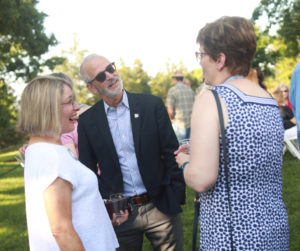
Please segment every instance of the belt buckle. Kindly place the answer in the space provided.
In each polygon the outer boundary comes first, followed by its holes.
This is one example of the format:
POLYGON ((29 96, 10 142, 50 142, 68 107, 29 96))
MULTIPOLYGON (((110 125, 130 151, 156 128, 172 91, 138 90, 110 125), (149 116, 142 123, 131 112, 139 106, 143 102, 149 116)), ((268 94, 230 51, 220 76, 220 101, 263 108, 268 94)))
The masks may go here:
POLYGON ((133 196, 130 201, 132 205, 142 205, 147 204, 145 203, 149 201, 149 200, 147 201, 147 196, 148 195, 145 194, 141 195, 133 196))

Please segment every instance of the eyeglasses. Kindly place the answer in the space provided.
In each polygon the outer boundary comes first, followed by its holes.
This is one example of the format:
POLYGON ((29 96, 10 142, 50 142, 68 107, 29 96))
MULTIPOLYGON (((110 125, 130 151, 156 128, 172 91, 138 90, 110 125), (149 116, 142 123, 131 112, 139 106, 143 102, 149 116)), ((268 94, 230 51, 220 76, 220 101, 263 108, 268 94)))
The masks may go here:
POLYGON ((195 54, 197 61, 200 62, 200 60, 204 57, 202 56, 207 55, 210 53, 196 51, 195 54))
POLYGON ((104 71, 98 73, 94 79, 89 81, 88 83, 91 83, 96 80, 100 82, 104 82, 106 80, 106 76, 105 72, 108 72, 112 74, 113 73, 117 70, 116 69, 114 62, 113 62, 108 65, 107 66, 104 71))
POLYGON ((282 90, 282 92, 286 92, 287 94, 288 90, 282 90))
POLYGON ((74 108, 74 106, 76 102, 74 99, 71 99, 71 100, 65 103, 62 103, 62 105, 72 105, 74 108))

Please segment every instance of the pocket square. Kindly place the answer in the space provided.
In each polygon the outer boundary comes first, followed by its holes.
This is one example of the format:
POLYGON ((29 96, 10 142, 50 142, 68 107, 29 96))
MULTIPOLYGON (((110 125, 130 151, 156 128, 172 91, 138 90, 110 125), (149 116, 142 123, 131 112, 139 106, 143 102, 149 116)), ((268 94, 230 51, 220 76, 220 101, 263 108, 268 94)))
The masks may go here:
POLYGON ((135 115, 134 113, 134 118, 138 118, 139 116, 140 115, 136 113, 135 115))

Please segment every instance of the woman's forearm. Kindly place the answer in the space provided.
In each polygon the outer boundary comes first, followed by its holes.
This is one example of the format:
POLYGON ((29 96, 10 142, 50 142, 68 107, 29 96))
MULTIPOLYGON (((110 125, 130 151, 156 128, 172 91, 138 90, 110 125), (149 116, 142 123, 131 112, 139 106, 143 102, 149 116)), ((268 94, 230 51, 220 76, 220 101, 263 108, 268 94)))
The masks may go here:
POLYGON ((51 231, 59 247, 63 251, 80 251, 84 250, 83 244, 77 232, 76 232, 72 222, 72 184, 58 177, 53 182, 43 193, 46 212, 47 214, 51 231))
POLYGON ((291 122, 296 125, 297 123, 296 118, 294 117, 291 119, 290 120, 291 122))
POLYGON ((79 236, 73 227, 74 226, 71 226, 64 230, 60 229, 61 230, 52 230, 53 235, 61 251, 83 251, 85 250, 81 240, 79 236))

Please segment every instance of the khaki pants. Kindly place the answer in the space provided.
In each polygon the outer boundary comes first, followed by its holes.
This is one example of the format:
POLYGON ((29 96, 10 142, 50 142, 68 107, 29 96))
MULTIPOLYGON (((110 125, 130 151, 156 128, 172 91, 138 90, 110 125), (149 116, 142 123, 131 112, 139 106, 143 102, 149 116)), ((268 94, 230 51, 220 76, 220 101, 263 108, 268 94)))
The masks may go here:
POLYGON ((120 247, 116 250, 121 251, 141 251, 143 243, 144 233, 153 246, 153 250, 158 251, 183 251, 183 234, 180 214, 170 216, 162 213, 155 207, 153 203, 149 202, 148 204, 137 206, 133 206, 133 210, 132 214, 127 221, 119 226, 115 227, 120 247))

